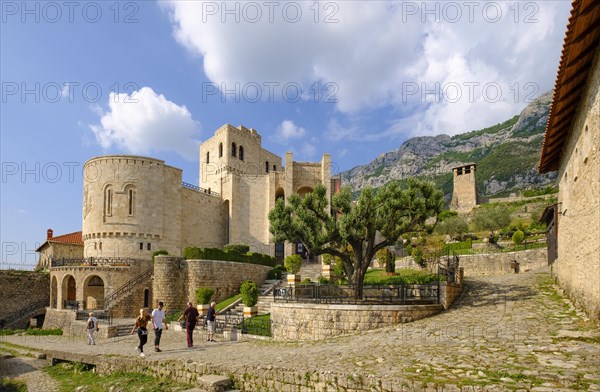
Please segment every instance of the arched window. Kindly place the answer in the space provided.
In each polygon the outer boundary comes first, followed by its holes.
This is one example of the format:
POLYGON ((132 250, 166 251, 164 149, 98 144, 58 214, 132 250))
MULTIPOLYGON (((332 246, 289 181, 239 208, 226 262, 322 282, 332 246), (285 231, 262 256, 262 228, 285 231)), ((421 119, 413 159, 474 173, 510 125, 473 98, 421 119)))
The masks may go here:
POLYGON ((133 216, 135 211, 135 188, 131 185, 126 187, 127 202, 128 214, 129 216, 133 216))
POLYGON ((208 151, 206 154, 206 163, 210 163, 210 154, 208 151))
POLYGON ((223 144, 221 143, 219 143, 219 157, 220 159, 223 155, 223 144))
POLYGON ((149 289, 145 289, 144 292, 144 307, 148 307, 149 305, 149 289))
POLYGON ((236 157, 237 153, 237 147, 235 142, 233 142, 231 146, 231 155, 234 157, 236 157))
POLYGON ((273 171, 276 171, 276 166, 274 163, 273 167, 273 171))
POLYGON ((105 189, 104 202, 105 212, 106 216, 111 216, 112 214, 112 205, 113 193, 112 186, 107 186, 105 189))
POLYGON ((243 146, 239 146, 239 158, 242 162, 244 159, 244 150, 243 146))
POLYGON ((266 173, 269 173, 269 163, 267 160, 265 163, 265 169, 266 173))

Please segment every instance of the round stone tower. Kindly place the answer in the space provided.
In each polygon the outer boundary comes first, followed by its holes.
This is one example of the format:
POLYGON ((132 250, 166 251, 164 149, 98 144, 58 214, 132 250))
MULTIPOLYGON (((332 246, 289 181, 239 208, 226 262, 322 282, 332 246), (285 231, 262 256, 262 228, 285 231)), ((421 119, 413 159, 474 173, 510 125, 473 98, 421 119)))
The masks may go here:
POLYGON ((186 297, 187 289, 187 269, 185 265, 185 261, 178 257, 166 256, 156 256, 154 260, 153 298, 154 306, 159 301, 163 301, 167 310, 184 309, 188 300, 195 300, 186 297))
POLYGON ((181 185, 181 170, 166 166, 162 160, 138 156, 113 155, 93 158, 84 163, 83 219, 82 230, 85 257, 150 259, 154 250, 165 249, 175 256, 179 254, 179 230, 175 229, 179 223, 181 211, 178 191, 181 185))

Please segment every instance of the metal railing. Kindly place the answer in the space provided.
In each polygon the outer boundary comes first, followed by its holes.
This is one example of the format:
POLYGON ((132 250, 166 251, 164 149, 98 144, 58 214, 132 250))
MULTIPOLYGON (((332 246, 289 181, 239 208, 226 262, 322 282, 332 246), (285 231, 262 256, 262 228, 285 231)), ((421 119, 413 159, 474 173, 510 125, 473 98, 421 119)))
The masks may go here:
MULTIPOLYGON (((100 321, 104 321, 109 325, 107 326, 112 326, 113 320, 112 313, 109 311, 93 311, 94 313, 94 317, 100 321)), ((85 310, 79 310, 81 311, 77 311, 76 320, 87 320, 89 317, 89 312, 91 311, 85 310)))
POLYGON ((112 304, 122 296, 130 292, 135 286, 151 277, 153 273, 153 267, 140 274, 127 282, 122 286, 104 298, 104 309, 109 309, 112 304))
POLYGON ((182 186, 185 188, 193 190, 199 192, 204 193, 215 196, 219 196, 219 193, 213 191, 208 189, 202 188, 193 184, 182 182, 182 186))
POLYGON ((49 305, 48 300, 40 300, 35 302, 28 304, 19 310, 11 313, 6 316, 0 320, 0 328, 4 328, 4 326, 13 321, 18 320, 28 315, 33 313, 40 308, 44 308, 49 305))
POLYGON ((81 258, 65 259, 67 258, 53 259, 51 261, 51 267, 72 266, 130 266, 134 263, 144 262, 148 262, 148 260, 137 259, 133 258, 109 257, 89 257, 85 258, 81 258))
POLYGON ((440 282, 435 282, 428 284, 377 285, 362 286, 362 296, 357 298, 355 295, 356 291, 354 286, 337 285, 327 284, 323 285, 317 284, 303 284, 278 288, 274 290, 273 297, 275 302, 298 302, 328 304, 394 304, 398 305, 411 304, 432 304, 439 303, 440 282))

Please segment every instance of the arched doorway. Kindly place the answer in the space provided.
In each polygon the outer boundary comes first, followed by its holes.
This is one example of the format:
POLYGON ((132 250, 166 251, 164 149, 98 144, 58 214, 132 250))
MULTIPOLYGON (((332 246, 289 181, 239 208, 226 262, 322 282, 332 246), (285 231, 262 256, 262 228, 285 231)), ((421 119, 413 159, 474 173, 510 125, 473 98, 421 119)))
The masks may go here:
POLYGON ((285 192, 283 188, 281 187, 280 187, 276 189, 275 194, 275 199, 276 201, 280 199, 285 199, 285 192))
POLYGON ((52 276, 51 284, 50 299, 50 307, 53 308, 57 308, 57 296, 58 292, 57 285, 58 285, 56 276, 52 276))
POLYGON ((75 278, 71 275, 66 275, 63 279, 61 287, 61 290, 63 302, 63 308, 75 307, 78 306, 76 299, 76 283, 75 278))
POLYGON ((297 194, 302 198, 308 193, 309 193, 313 192, 313 188, 312 188, 308 186, 305 186, 298 189, 297 194))
POLYGON ((222 205, 222 212, 224 220, 223 230, 224 230, 223 236, 224 240, 224 245, 229 244, 230 222, 230 205, 229 200, 225 200, 222 205))
POLYGON ((104 309, 104 284, 103 279, 96 275, 91 275, 84 280, 83 295, 85 303, 85 309, 104 309))

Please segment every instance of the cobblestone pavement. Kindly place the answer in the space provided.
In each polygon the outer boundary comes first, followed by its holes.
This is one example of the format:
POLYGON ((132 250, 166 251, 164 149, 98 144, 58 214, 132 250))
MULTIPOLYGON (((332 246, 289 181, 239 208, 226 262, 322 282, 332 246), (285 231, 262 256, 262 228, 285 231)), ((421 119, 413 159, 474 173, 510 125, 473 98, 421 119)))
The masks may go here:
MULTIPOLYGON (((458 385, 500 385, 502 389, 544 391, 600 390, 600 328, 572 306, 556 289, 547 270, 513 275, 468 278, 462 295, 451 309, 434 317, 375 331, 368 331, 320 342, 278 342, 257 340, 238 342, 207 342, 199 332, 193 349, 187 349, 184 332, 165 331, 161 346, 163 353, 152 352, 152 335, 147 346, 146 360, 186 359, 218 365, 258 365, 268 368, 309 372, 326 370, 342 375, 360 375, 364 377, 392 378, 458 385)), ((3 340, 11 343, 41 348, 126 356, 135 356, 136 336, 100 340, 96 346, 88 346, 82 338, 54 337, 10 336, 3 340)))
POLYGON ((59 391, 57 382, 40 369, 47 365, 47 360, 38 359, 24 356, 13 357, 11 356, 1 356, 3 354, 0 352, 0 376, 25 382, 29 391, 34 391, 55 392, 59 391))

